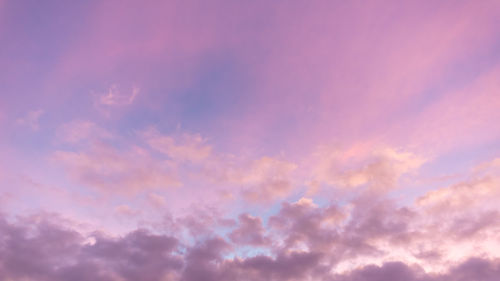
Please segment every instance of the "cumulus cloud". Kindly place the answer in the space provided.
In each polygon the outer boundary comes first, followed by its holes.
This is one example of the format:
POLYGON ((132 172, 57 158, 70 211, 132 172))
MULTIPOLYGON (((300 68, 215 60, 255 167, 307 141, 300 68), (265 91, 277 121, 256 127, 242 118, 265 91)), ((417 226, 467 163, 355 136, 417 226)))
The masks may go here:
POLYGON ((2 218, 0 225, 1 242, 0 247, 0 280, 62 280, 92 280, 102 281, 129 280, 164 280, 170 271, 177 270, 182 267, 182 261, 175 252, 178 246, 178 242, 175 238, 162 235, 155 235, 143 230, 133 231, 122 237, 112 238, 97 233, 92 236, 94 243, 85 243, 85 236, 70 228, 51 222, 49 218, 45 218, 40 221, 31 219, 23 222, 11 223, 2 218))
POLYGON ((344 218, 342 212, 337 206, 333 205, 324 208, 320 208, 309 199, 304 198, 294 203, 283 203, 278 214, 269 218, 269 226, 277 232, 278 237, 282 237, 285 239, 280 239, 284 250, 316 250, 320 248, 324 250, 329 249, 338 238, 338 225, 344 218))
MULTIPOLYGON (((130 193, 146 191, 144 199, 158 211, 169 206, 168 196, 154 189, 181 184, 177 179, 178 172, 191 173, 189 178, 216 185, 220 192, 227 186, 235 189, 230 191, 251 203, 278 202, 289 195, 305 179, 297 176, 313 171, 312 177, 322 184, 346 187, 368 187, 352 198, 337 202, 317 202, 310 198, 302 198, 295 202, 282 202, 278 211, 260 216, 252 213, 234 214, 229 218, 216 208, 200 206, 188 207, 184 216, 174 218, 162 225, 177 242, 178 248, 173 252, 179 265, 160 271, 163 280, 217 280, 372 280, 368 276, 385 280, 391 276, 413 280, 441 280, 447 276, 455 276, 453 264, 457 265, 477 255, 488 262, 497 257, 493 246, 500 237, 499 209, 495 204, 499 185, 496 160, 473 169, 469 179, 426 193, 413 204, 401 205, 386 197, 388 189, 397 187, 402 178, 416 172, 426 159, 413 153, 392 149, 383 149, 366 152, 329 150, 316 157, 316 166, 308 170, 282 158, 264 157, 253 159, 217 152, 202 136, 189 134, 165 135, 151 128, 138 134, 145 143, 144 147, 129 145, 114 146, 98 141, 91 141, 77 151, 69 150, 55 152, 53 158, 64 166, 72 178, 83 184, 115 193, 130 193)), ((118 266, 105 264, 107 280, 119 280, 126 270, 118 266)), ((138 214, 136 206, 117 205, 114 212, 131 218, 138 214)), ((89 133, 84 133, 72 139, 77 143, 88 137, 89 133)), ((95 128, 86 122, 82 128, 95 128)), ((111 239, 118 241, 124 237, 111 239)))
POLYGON ((464 281, 473 280, 490 281, 497 280, 500 275, 500 269, 499 262, 495 260, 489 260, 482 258, 471 258, 451 268, 448 272, 439 274, 431 274, 427 273, 417 266, 413 266, 398 262, 388 262, 380 266, 370 265, 353 271, 348 274, 336 276, 329 280, 336 281, 391 281, 396 280, 419 281, 440 281, 449 280, 464 281))
MULTIPOLYGON (((278 210, 264 216, 246 213, 233 216, 217 209, 193 206, 180 216, 168 217, 161 226, 145 224, 142 228, 123 233, 119 236, 111 236, 102 231, 88 231, 84 233, 75 226, 44 215, 13 220, 0 216, 0 279, 5 280, 151 280, 249 280, 274 280, 385 281, 398 280, 433 281, 456 280, 496 280, 499 276, 500 213, 497 205, 484 205, 493 195, 484 195, 479 187, 476 194, 471 188, 454 190, 463 183, 458 183, 444 189, 447 196, 461 198, 461 193, 469 193, 467 212, 460 212, 463 208, 445 204, 441 216, 421 200, 409 205, 401 205, 381 194, 365 193, 347 202, 319 203, 310 198, 302 198, 294 202, 282 202, 278 210)), ((99 172, 106 171, 95 164, 103 163, 119 172, 135 173, 135 168, 117 169, 123 165, 113 162, 121 158, 112 153, 100 161, 90 162, 99 172)), ((136 209, 123 204, 115 206, 115 212, 128 217, 137 215, 136 209)), ((165 203, 161 194, 149 193, 148 201, 162 208, 165 203)), ((81 174, 113 178, 111 172, 102 174, 91 170, 81 174)), ((495 170, 486 169, 482 177, 491 178, 495 170)), ((138 155, 133 155, 135 163, 143 161, 138 155)), ((84 157, 76 163, 85 163, 84 157)))
POLYGON ((239 224, 237 228, 232 231, 229 235, 230 240, 240 245, 244 245, 259 246, 266 245, 270 243, 270 239, 265 236, 265 230, 263 226, 260 218, 252 216, 248 214, 241 214, 238 218, 239 224))
MULTIPOLYGON (((217 234, 185 240, 180 237, 138 229, 119 236, 111 236, 99 231, 83 233, 78 231, 70 224, 46 215, 9 220, 4 216, 0 216, 0 280, 39 280, 43 281, 84 280, 102 281, 145 280, 191 281, 198 280, 288 281, 311 280, 348 281, 441 281, 448 280, 467 281, 471 280, 494 281, 500 277, 500 261, 494 258, 467 256, 454 262, 446 261, 446 269, 439 271, 428 271, 419 264, 403 259, 383 260, 377 264, 368 260, 341 271, 335 271, 340 262, 333 257, 341 255, 343 260, 350 260, 349 256, 338 254, 345 247, 363 254, 361 249, 353 244, 370 239, 374 231, 379 233, 378 237, 391 235, 406 231, 390 222, 375 222, 385 217, 375 210, 374 215, 354 215, 349 224, 366 226, 358 227, 342 226, 336 206, 320 207, 305 199, 294 203, 286 203, 270 222, 273 226, 291 232, 281 237, 301 237, 309 245, 315 244, 319 247, 285 250, 288 245, 277 243, 263 243, 261 233, 271 230, 262 229, 260 219, 243 213, 239 218, 239 222, 226 237, 217 234), (266 247, 272 251, 268 254, 258 254, 244 257, 238 256, 237 249, 249 243, 266 247), (385 224, 382 231, 369 227, 369 225, 385 224), (336 224, 323 225, 333 217, 336 224), (359 240, 345 239, 356 234, 359 240)), ((186 227, 182 221, 176 221, 176 227, 186 227)))

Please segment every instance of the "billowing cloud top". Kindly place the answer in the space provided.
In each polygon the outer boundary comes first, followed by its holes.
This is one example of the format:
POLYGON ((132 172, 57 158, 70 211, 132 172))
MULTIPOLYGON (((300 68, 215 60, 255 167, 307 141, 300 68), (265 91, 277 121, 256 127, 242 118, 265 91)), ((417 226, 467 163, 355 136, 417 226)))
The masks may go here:
POLYGON ((262 281, 445 281, 496 281, 500 279, 500 113, 500 3, 496 1, 371 1, 367 4, 354 1, 156 1, 115 0, 105 1, 0 1, 0 199, 0 281, 51 280, 140 281, 262 281))

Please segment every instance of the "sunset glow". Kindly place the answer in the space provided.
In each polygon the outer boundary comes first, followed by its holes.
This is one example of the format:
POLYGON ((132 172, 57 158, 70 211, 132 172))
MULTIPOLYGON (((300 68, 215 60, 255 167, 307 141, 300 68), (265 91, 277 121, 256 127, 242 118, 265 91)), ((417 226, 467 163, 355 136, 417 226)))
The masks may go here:
POLYGON ((465 1, 304 1, 148 0, 70 1, 0 0, 0 281, 390 281, 499 281, 500 273, 500 0, 465 1))

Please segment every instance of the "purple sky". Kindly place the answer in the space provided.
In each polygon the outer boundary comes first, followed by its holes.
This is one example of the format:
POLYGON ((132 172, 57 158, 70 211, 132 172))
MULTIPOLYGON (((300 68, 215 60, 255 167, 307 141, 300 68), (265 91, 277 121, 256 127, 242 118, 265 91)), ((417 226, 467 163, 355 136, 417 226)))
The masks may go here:
POLYGON ((0 281, 84 281, 213 281, 400 281, 500 281, 500 15, 499 0, 470 1, 173 1, 146 0, 72 1, 0 0, 0 281))

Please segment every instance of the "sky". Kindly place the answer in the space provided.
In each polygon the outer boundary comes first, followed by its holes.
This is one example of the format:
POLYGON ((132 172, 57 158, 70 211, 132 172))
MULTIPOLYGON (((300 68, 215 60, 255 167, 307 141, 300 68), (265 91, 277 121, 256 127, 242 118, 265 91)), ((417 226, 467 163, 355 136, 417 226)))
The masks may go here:
POLYGON ((144 0, 72 1, 0 0, 0 281, 135 281, 445 281, 500 281, 500 49, 500 2, 495 0, 469 1, 381 1, 310 1, 144 0))

